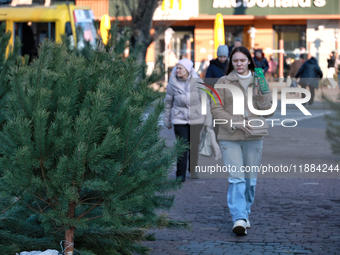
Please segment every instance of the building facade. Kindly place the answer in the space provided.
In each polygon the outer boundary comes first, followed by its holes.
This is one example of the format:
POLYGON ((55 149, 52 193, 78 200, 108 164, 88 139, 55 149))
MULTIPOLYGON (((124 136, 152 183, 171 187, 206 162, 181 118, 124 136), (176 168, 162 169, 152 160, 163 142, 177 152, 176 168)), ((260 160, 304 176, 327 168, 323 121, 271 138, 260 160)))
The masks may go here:
MULTIPOLYGON (((323 71, 327 72, 327 58, 332 51, 337 52, 339 48, 340 16, 340 0, 335 0, 164 0, 162 5, 155 11, 154 20, 163 20, 173 29, 168 37, 161 35, 148 49, 146 60, 151 70, 158 54, 170 55, 170 53, 175 55, 177 59, 184 57, 190 58, 195 64, 197 70, 202 62, 215 57, 214 40, 214 23, 216 14, 221 13, 224 23, 225 44, 229 46, 233 45, 235 37, 241 38, 244 46, 250 49, 262 49, 268 59, 272 55, 279 60, 280 66, 278 70, 278 76, 283 76, 284 60, 293 59, 305 50, 306 54, 316 57, 323 71)), ((108 1, 102 0, 96 1, 82 0, 75 3, 88 5, 92 2, 100 3, 102 7, 92 6, 97 18, 106 12, 112 17, 114 1, 108 1)))

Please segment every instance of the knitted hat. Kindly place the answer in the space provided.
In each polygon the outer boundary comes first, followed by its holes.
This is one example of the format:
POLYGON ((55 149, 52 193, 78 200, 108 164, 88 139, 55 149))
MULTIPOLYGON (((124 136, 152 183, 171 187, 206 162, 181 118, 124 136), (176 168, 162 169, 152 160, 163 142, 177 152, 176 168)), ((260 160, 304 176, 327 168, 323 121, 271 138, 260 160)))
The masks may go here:
POLYGON ((193 62, 191 60, 184 58, 180 60, 179 60, 178 64, 180 64, 184 66, 186 70, 190 73, 193 66, 193 62))
POLYGON ((218 58, 220 56, 224 56, 228 57, 229 49, 228 51, 228 46, 226 45, 220 45, 217 50, 217 54, 218 58))

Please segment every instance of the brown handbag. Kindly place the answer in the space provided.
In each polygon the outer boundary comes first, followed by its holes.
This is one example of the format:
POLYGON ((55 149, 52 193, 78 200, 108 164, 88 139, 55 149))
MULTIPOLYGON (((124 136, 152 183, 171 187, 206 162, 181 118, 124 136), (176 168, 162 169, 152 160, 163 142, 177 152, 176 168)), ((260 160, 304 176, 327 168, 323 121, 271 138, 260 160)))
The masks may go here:
POLYGON ((252 118, 247 118, 248 124, 249 125, 251 126, 252 134, 254 136, 267 136, 268 134, 268 130, 269 126, 265 118, 263 117, 250 117, 252 118))

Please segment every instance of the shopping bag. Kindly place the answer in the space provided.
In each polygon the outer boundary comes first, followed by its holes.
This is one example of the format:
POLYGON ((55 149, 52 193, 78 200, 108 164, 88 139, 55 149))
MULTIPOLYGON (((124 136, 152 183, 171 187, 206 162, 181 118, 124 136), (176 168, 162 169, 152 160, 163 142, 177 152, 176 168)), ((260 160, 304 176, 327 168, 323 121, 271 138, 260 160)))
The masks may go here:
POLYGON ((199 154, 204 156, 211 157, 212 153, 213 153, 211 143, 211 137, 207 127, 205 126, 204 125, 200 133, 199 151, 199 154))
POLYGON ((208 127, 204 126, 201 131, 200 136, 199 150, 199 154, 204 156, 211 157, 214 152, 215 158, 215 160, 219 160, 222 159, 222 153, 220 147, 217 142, 215 133, 212 127, 208 127))
POLYGON ((215 160, 219 160, 222 159, 222 152, 220 147, 216 140, 216 136, 213 128, 209 126, 208 131, 210 135, 210 140, 211 140, 210 142, 215 156, 215 160))

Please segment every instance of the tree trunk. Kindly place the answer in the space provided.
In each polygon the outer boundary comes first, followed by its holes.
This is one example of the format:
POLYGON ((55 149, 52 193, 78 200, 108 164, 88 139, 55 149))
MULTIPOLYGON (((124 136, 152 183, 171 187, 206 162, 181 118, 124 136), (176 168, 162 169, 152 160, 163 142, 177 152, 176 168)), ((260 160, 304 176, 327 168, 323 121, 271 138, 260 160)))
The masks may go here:
POLYGON ((74 228, 73 228, 66 230, 65 235, 65 243, 64 247, 65 251, 65 255, 73 255, 74 245, 74 228))
POLYGON ((138 6, 134 6, 136 2, 132 1, 124 1, 130 11, 132 19, 132 26, 133 32, 131 40, 132 46, 134 47, 142 45, 143 47, 137 55, 137 62, 140 64, 145 62, 146 53, 148 47, 155 38, 151 38, 150 30, 153 26, 153 15, 156 9, 161 2, 160 0, 138 0, 138 6))
MULTIPOLYGON (((65 251, 65 255, 73 255, 74 245, 74 237, 75 227, 72 226, 65 230, 65 242, 64 247, 65 251)), ((76 204, 75 202, 71 202, 69 205, 68 214, 68 218, 74 219, 75 217, 75 212, 76 204)))
POLYGON ((141 65, 144 63, 145 63, 147 51, 147 47, 150 46, 146 44, 144 40, 137 40, 136 45, 139 45, 143 48, 139 50, 136 57, 137 57, 136 59, 138 64, 141 65))

